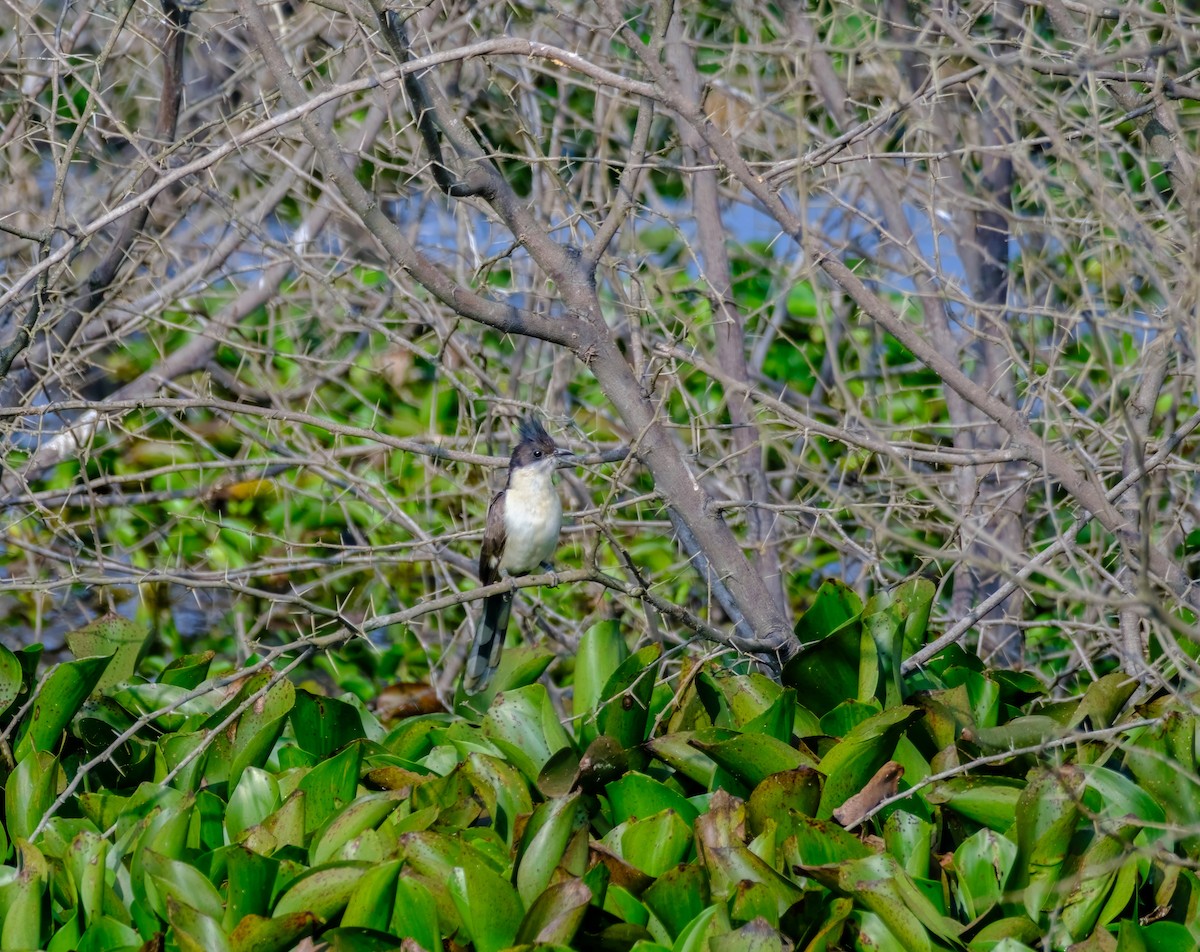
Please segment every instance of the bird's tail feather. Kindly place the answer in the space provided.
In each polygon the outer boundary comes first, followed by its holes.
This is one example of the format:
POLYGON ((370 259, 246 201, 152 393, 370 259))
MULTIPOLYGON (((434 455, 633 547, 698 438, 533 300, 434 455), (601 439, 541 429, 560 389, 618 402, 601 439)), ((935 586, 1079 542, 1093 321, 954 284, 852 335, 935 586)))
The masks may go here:
POLYGON ((485 690, 490 682, 499 663, 510 614, 513 597, 511 592, 485 597, 482 614, 465 664, 463 686, 466 693, 475 694, 485 690))

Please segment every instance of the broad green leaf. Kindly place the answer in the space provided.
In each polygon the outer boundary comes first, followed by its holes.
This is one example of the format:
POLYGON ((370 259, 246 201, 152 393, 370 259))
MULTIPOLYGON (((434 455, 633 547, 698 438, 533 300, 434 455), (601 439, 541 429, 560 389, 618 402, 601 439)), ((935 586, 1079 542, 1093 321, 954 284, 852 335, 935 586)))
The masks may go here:
POLYGON ((3 926, 0 930, 0 947, 6 950, 41 949, 43 944, 42 937, 44 926, 43 909, 47 906, 45 897, 51 869, 41 851, 23 840, 16 840, 21 865, 0 888, 0 912, 3 916, 3 926))
POLYGON ((817 767, 816 761, 808 754, 766 734, 739 734, 729 739, 710 744, 694 739, 692 744, 718 765, 752 788, 773 774, 797 769, 803 766, 817 767))
POLYGON ((137 932, 128 925, 110 917, 103 917, 88 928, 80 939, 77 948, 78 952, 114 952, 114 950, 138 950, 144 947, 144 942, 137 932))
POLYGON ((930 855, 935 831, 934 824, 900 807, 894 808, 887 815, 884 824, 884 839, 887 852, 896 859, 903 869, 915 879, 923 879, 929 876, 930 855))
POLYGON ((1060 870, 1066 858, 1079 818, 1079 793, 1083 785, 1083 776, 1079 768, 1069 766, 1056 770, 1038 769, 1019 798, 1016 819, 1018 853, 1007 886, 1009 890, 1024 889, 1025 908, 1031 919, 1037 920, 1046 902, 1054 904, 1053 893, 1060 883, 1060 870))
POLYGON ((616 620, 594 624, 581 638, 576 658, 573 694, 573 711, 577 734, 583 746, 595 739, 598 732, 595 722, 604 687, 623 661, 628 657, 629 651, 616 620))
POLYGON ((690 826, 699 811, 683 795, 665 784, 642 773, 629 772, 618 780, 605 786, 614 821, 618 823, 655 814, 667 809, 672 809, 690 826))
POLYGON ((483 719, 483 733, 497 745, 530 782, 535 782, 542 768, 555 752, 571 745, 570 739, 560 723, 544 686, 539 683, 499 695, 483 719))
POLYGON ((77 907, 82 914, 84 929, 97 921, 104 915, 105 873, 109 849, 109 841, 94 831, 80 828, 72 838, 63 861, 75 890, 77 898, 77 907))
POLYGON ((981 916, 1002 900, 1006 883, 1017 854, 1017 846, 1009 839, 985 827, 963 841, 954 853, 955 892, 958 902, 971 920, 981 916))
POLYGON ((222 923, 228 931, 250 916, 267 916, 271 908, 280 863, 276 859, 258 854, 239 844, 222 849, 228 883, 225 915, 222 923))
POLYGON ((710 904, 710 897, 707 874, 701 862, 694 862, 686 865, 678 865, 668 870, 657 878, 641 896, 641 900, 666 928, 673 939, 710 904))
POLYGON ((724 772, 712 758, 700 750, 698 744, 713 744, 739 736, 736 732, 717 727, 694 732, 687 731, 663 735, 647 741, 646 746, 658 759, 689 779, 699 784, 706 789, 713 789, 724 772))
POLYGON ((218 920, 201 912, 172 895, 167 900, 168 919, 181 952, 230 952, 230 947, 218 920))
POLYGON ((223 916, 224 906, 220 896, 211 882, 195 867, 185 862, 169 858, 152 850, 144 850, 141 857, 142 867, 147 877, 147 896, 156 914, 165 921, 169 919, 168 900, 173 899, 194 909, 219 922, 223 916))
POLYGON ((546 889, 561 861, 568 844, 578 829, 587 826, 587 817, 577 793, 569 796, 540 804, 529 821, 518 856, 516 871, 516 885, 523 904, 527 907, 546 889))
POLYGON ((103 658, 110 659, 96 683, 96 689, 102 691, 118 683, 129 680, 133 676, 139 659, 147 644, 149 631, 145 626, 128 619, 109 613, 95 620, 82 628, 67 634, 66 641, 75 658, 103 658))
POLYGON ((399 800, 392 792, 367 794, 334 815, 314 838, 310 854, 310 865, 316 866, 340 857, 339 852, 353 839, 366 831, 375 829, 397 807, 399 800))
POLYGON ((261 823, 280 806, 281 800, 278 782, 272 774, 255 767, 248 767, 242 774, 229 800, 225 818, 226 829, 230 840, 235 841, 244 830, 261 823))
POLYGON ((925 789, 924 796, 929 804, 943 805, 966 818, 986 826, 996 832, 1006 832, 1012 825, 1016 816, 1018 802, 1025 787, 1024 783, 1013 778, 982 776, 962 776, 939 782, 925 789))
POLYGON ((692 845, 692 832, 687 823, 673 810, 668 809, 649 817, 620 823, 602 838, 601 842, 627 863, 651 877, 656 877, 684 859, 692 845))
POLYGON ((856 595, 841 583, 826 582, 822 586, 814 603, 796 625, 796 635, 806 647, 785 665, 782 675, 782 684, 795 689, 798 697, 807 709, 820 717, 844 700, 859 698, 862 641, 859 617, 861 605, 856 595))
POLYGON ((551 886, 539 895, 529 908, 519 927, 516 939, 517 943, 557 944, 570 947, 592 899, 592 891, 578 879, 568 879, 551 886))
POLYGON ((392 913, 392 933, 401 936, 412 937, 424 949, 437 949, 440 944, 438 907, 429 889, 419 880, 409 875, 401 875, 397 883, 395 904, 392 913))
POLYGON ((207 678, 211 663, 215 656, 214 651, 206 651, 202 653, 185 655, 170 662, 159 675, 158 682, 190 690, 196 688, 207 678))
POLYGON ((275 906, 272 916, 277 917, 309 912, 326 923, 344 909, 353 891, 369 868, 369 864, 348 862, 338 862, 311 870, 292 881, 275 906))
MULTIPOLYGON (((712 937, 709 946, 711 952, 784 952, 785 946, 783 935, 764 918, 756 918, 740 928, 725 935, 712 937)), ((786 947, 791 947, 790 941, 786 947)))
POLYGON ((827 818, 851 796, 859 792, 885 762, 890 759, 899 739, 910 724, 921 717, 920 710, 909 705, 889 709, 856 726, 822 758, 818 768, 827 776, 817 816, 827 818))
POLYGON ((16 760, 22 760, 26 750, 52 751, 61 744, 63 731, 95 688, 108 663, 108 657, 82 659, 58 664, 46 677, 31 710, 24 719, 15 752, 16 760))
POLYGON ((656 643, 642 648, 624 660, 602 689, 602 704, 597 717, 597 730, 615 740, 624 749, 631 750, 646 741, 650 703, 658 673, 658 662, 662 653, 662 646, 656 643))
POLYGON ((327 823, 331 817, 349 805, 356 797, 363 750, 362 742, 355 742, 344 748, 341 752, 310 770, 299 783, 298 790, 305 792, 305 833, 310 833, 327 823))
POLYGON ((316 915, 308 911, 286 914, 277 914, 272 919, 249 914, 240 921, 229 936, 230 952, 286 952, 296 947, 300 939, 313 933, 320 924, 316 915))
POLYGON ((480 860, 472 857, 466 864, 452 869, 449 881, 449 892, 467 933, 477 952, 500 952, 513 944, 524 916, 524 910, 519 895, 511 884, 480 860))
POLYGON ((49 753, 30 750, 20 758, 15 770, 10 774, 5 785, 5 824, 8 835, 12 842, 31 839, 34 830, 55 800, 61 777, 61 771, 57 759, 49 753))
POLYGON ((0 645, 0 714, 6 712, 21 693, 23 685, 22 667, 16 655, 6 646, 0 645))
POLYGON ((301 689, 295 693, 295 702, 289 714, 292 729, 301 748, 313 754, 319 759, 325 759, 353 741, 365 737, 362 721, 357 709, 344 701, 312 694, 301 689))
POLYGON ((351 892, 340 923, 344 926, 360 927, 386 932, 391 926, 393 912, 397 901, 397 885, 402 864, 399 860, 376 866, 366 871, 351 892))

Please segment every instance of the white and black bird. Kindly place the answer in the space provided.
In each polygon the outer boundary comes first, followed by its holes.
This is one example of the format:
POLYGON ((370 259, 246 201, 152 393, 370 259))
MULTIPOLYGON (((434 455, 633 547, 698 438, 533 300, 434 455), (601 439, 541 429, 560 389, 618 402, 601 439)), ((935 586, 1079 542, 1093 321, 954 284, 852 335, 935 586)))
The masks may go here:
MULTIPOLYGON (((479 562, 479 575, 482 584, 489 585, 509 576, 525 575, 540 567, 552 572, 550 560, 557 548, 562 520, 561 502, 553 478, 556 469, 574 458, 570 451, 558 447, 540 423, 531 418, 521 421, 519 428, 519 441, 512 451, 506 487, 494 496, 489 506, 479 562)), ((487 596, 465 666, 463 686, 466 693, 475 694, 486 688, 498 666, 510 615, 513 592, 487 596)))

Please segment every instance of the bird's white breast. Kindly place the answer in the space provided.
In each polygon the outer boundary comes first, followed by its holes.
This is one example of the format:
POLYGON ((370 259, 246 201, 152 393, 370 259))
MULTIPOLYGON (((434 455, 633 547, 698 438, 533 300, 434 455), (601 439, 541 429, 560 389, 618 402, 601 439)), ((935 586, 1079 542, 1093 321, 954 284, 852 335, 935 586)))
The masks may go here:
POLYGON ((557 546, 562 520, 562 510, 559 495, 553 484, 554 466, 533 465, 519 468, 512 473, 505 494, 505 510, 504 515, 506 538, 500 570, 512 574, 523 574, 534 570, 542 563, 550 560, 557 546))

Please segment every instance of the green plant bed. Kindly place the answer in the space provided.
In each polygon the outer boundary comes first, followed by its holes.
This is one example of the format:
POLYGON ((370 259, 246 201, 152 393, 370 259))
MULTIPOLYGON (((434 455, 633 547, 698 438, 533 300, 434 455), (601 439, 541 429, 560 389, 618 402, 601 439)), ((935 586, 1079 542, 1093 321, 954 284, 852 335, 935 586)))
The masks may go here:
POLYGON ((211 676, 212 654, 177 659, 150 681, 139 676, 141 635, 126 622, 101 621, 70 640, 78 657, 38 675, 38 650, 0 651, 0 704, 3 708, 4 817, 0 874, 0 948, 97 951, 123 949, 286 950, 312 935, 336 949, 516 948, 695 950, 967 949, 977 952, 1054 948, 1185 950, 1196 948, 1200 809, 1194 705, 1172 696, 1138 696, 1136 683, 1118 674, 1101 677, 1075 698, 1050 700, 1032 676, 990 671, 954 646, 903 678, 898 663, 924 643, 932 585, 915 581, 862 605, 849 589, 829 583, 796 629, 807 648, 775 683, 736 661, 666 671, 659 646, 629 647, 615 624, 599 624, 583 637, 565 710, 540 680, 550 656, 534 648, 510 650, 488 695, 454 699, 454 710, 383 724, 354 697, 322 697, 293 686, 283 650, 231 675, 211 676))

